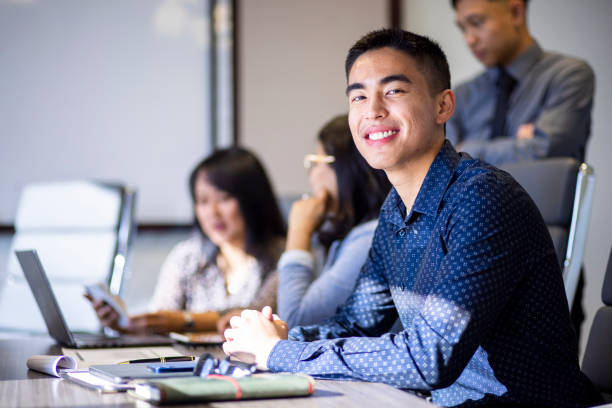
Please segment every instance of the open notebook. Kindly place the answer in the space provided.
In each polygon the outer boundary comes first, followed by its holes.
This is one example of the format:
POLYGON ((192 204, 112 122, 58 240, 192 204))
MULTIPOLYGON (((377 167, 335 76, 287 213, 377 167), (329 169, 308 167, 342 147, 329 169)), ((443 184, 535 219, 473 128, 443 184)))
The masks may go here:
POLYGON ((126 347, 135 346, 143 346, 166 345, 173 343, 173 340, 166 336, 150 335, 123 335, 116 337, 111 337, 98 333, 83 333, 71 332, 66 323, 36 250, 22 250, 15 253, 46 324, 50 336, 63 346, 74 348, 126 347))

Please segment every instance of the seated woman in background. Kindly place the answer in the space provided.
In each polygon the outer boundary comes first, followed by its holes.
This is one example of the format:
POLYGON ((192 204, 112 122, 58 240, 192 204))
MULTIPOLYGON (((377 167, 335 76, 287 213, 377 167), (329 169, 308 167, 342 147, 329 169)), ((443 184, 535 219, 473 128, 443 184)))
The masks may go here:
POLYGON ((220 315, 232 309, 249 307, 259 309, 266 305, 275 304, 277 277, 273 271, 284 244, 285 228, 283 219, 269 180, 262 165, 253 154, 242 148, 236 147, 217 151, 197 165, 190 175, 189 184, 194 206, 196 232, 191 238, 176 245, 171 251, 163 264, 155 291, 149 306, 152 313, 130 316, 129 327, 118 328, 118 313, 104 302, 94 302, 94 307, 103 325, 125 332, 215 331, 220 315))
POLYGON ((352 292, 361 268, 368 255, 381 206, 391 187, 384 172, 372 169, 358 152, 353 142, 346 115, 341 115, 328 122, 319 133, 315 154, 306 155, 304 164, 309 170, 309 180, 314 196, 294 202, 290 212, 286 249, 278 264, 279 279, 278 294, 278 315, 290 326, 313 324, 335 315, 337 307, 343 304, 352 292), (311 251, 311 242, 314 233, 327 254, 322 271, 315 280, 315 258, 311 251))

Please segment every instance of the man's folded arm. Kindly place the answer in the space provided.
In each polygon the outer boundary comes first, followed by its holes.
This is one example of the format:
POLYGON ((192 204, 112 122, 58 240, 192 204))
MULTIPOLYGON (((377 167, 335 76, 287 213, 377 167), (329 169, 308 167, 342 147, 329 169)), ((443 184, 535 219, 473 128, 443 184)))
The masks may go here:
POLYGON ((542 156, 568 156, 584 147, 590 132, 590 124, 595 82, 594 72, 588 64, 581 61, 568 66, 558 75, 550 89, 550 93, 540 114, 535 121, 535 132, 534 139, 544 139, 548 140, 547 149, 542 156))
POLYGON ((497 164, 558 156, 577 156, 585 146, 590 130, 590 122, 594 90, 594 74, 591 68, 584 62, 578 63, 574 62, 557 75, 549 86, 550 89, 539 113, 533 120, 534 130, 531 138, 520 138, 515 135, 509 135, 496 138, 492 140, 480 140, 470 139, 461 141, 458 124, 451 120, 446 132, 449 137, 461 143, 461 149, 492 164, 497 164))

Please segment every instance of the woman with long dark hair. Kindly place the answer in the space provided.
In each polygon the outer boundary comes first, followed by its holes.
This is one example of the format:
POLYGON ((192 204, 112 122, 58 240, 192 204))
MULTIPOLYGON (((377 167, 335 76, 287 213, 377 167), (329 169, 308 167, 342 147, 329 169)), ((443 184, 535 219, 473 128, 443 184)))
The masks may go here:
POLYGON ((265 171, 258 159, 246 149, 234 147, 216 151, 197 165, 189 176, 189 186, 193 202, 196 231, 191 238, 176 245, 171 251, 163 264, 158 282, 150 305, 151 313, 132 316, 128 327, 118 328, 116 313, 106 304, 94 304, 103 325, 129 332, 209 331, 216 330, 220 315, 230 310, 247 307, 260 309, 265 305, 275 305, 277 278, 273 271, 282 249, 286 230, 273 190, 265 171))
POLYGON ((290 213, 286 249, 279 262, 278 315, 291 326, 313 324, 335 315, 336 308, 343 304, 352 292, 360 270, 367 257, 377 223, 378 212, 391 186, 384 172, 371 168, 355 148, 349 128, 347 115, 339 115, 326 124, 319 132, 315 154, 306 155, 304 164, 308 169, 313 196, 294 202, 290 213), (316 234, 325 254, 324 262, 318 261, 311 251, 312 238, 316 234), (324 265, 321 271, 316 277, 316 263, 324 265))

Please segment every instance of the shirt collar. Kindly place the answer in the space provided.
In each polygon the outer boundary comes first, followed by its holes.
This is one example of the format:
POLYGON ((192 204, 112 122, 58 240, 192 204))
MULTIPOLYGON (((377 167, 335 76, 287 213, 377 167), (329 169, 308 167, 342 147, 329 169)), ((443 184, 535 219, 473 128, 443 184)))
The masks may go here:
POLYGON ((390 192, 385 201, 381 207, 381 217, 398 226, 403 226, 405 223, 404 218, 406 215, 406 208, 401 199, 395 188, 391 188, 390 192))
MULTIPOLYGON (((457 166, 460 160, 460 156, 455 150, 450 142, 446 140, 441 149, 436 156, 429 169, 413 205, 412 212, 417 212, 431 216, 435 216, 457 166)), ((388 220, 397 225, 403 225, 407 220, 406 208, 394 187, 381 208, 381 211, 388 220)))
MULTIPOLYGON (((524 52, 519 56, 509 65, 505 69, 513 78, 520 82, 520 79, 526 76, 526 75, 531 69, 541 58, 543 54, 543 51, 539 44, 534 39, 534 43, 524 52)), ((497 66, 486 69, 487 74, 493 83, 496 82, 499 75, 499 68, 497 66)))
POLYGON ((199 241, 200 245, 201 257, 199 261, 199 265, 202 269, 210 264, 216 264, 216 259, 219 252, 219 248, 207 237, 203 235, 200 231, 196 231, 196 236, 199 241))

